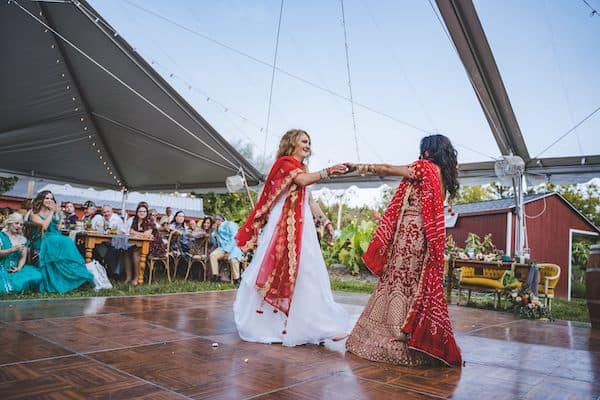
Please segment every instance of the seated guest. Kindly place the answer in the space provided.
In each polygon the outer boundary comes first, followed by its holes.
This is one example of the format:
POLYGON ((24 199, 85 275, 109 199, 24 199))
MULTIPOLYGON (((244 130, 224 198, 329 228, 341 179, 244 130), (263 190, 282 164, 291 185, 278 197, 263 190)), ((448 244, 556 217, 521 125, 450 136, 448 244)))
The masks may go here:
POLYGON ((191 226, 196 224, 194 220, 190 220, 190 227, 191 231, 190 235, 193 239, 190 245, 190 253, 196 255, 196 254, 205 255, 205 247, 210 251, 212 248, 210 237, 212 232, 213 221, 211 217, 205 216, 202 221, 201 225, 194 227, 191 226), (208 247, 206 246, 208 243, 208 247))
POLYGON ((86 268, 84 260, 71 239, 61 233, 58 226, 61 217, 60 212, 60 204, 56 202, 51 191, 45 190, 39 193, 34 200, 30 221, 35 224, 42 230, 42 234, 38 236, 31 247, 40 249, 38 263, 42 278, 39 288, 40 292, 56 292, 63 293, 77 288, 84 284, 93 282, 93 276, 86 268))
POLYGON ((240 281, 240 262, 243 257, 242 251, 238 248, 235 240, 235 236, 238 230, 238 225, 233 222, 227 221, 222 215, 218 214, 214 216, 216 228, 211 236, 213 243, 218 247, 210 253, 209 259, 212 271, 212 281, 216 282, 220 281, 219 274, 219 261, 226 258, 230 264, 231 272, 234 283, 239 285, 240 281))
POLYGON ((97 208, 94 202, 90 201, 86 201, 84 204, 84 216, 82 219, 84 226, 85 229, 91 229, 92 224, 92 220, 98 213, 97 208))
POLYGON ((91 228, 97 232, 102 233, 107 233, 111 232, 116 233, 124 233, 123 220, 118 215, 113 212, 112 206, 108 205, 103 205, 101 214, 94 216, 91 221, 91 228))
POLYGON ((42 277, 37 267, 26 264, 27 253, 26 238, 22 235, 23 217, 20 213, 13 213, 5 219, 5 228, 0 234, 0 294, 4 293, 21 292, 31 290, 38 290, 42 277))
POLYGON ((165 211, 165 215, 160 219, 159 223, 161 227, 165 230, 167 226, 173 222, 172 210, 171 207, 166 207, 165 211))
POLYGON ((24 223, 28 222, 28 217, 30 213, 32 206, 32 199, 24 199, 21 203, 20 208, 18 212, 22 215, 24 216, 24 223))
MULTIPOLYGON (((124 221, 123 227, 123 231, 126 233, 130 233, 132 222, 135 216, 135 213, 132 217, 128 215, 127 217, 124 221)), ((145 201, 139 201, 136 207, 136 211, 140 206, 144 206, 148 211, 149 207, 149 204, 145 201)))
POLYGON ((75 208, 73 203, 71 202, 66 202, 64 206, 64 220, 65 226, 68 230, 68 227, 72 225, 76 225, 77 221, 78 221, 78 217, 75 213, 75 208))
POLYGON ((181 251, 184 253, 189 253, 189 230, 185 223, 185 215, 183 211, 177 211, 174 216, 173 222, 169 225, 170 231, 175 231, 179 234, 179 238, 178 238, 181 251))
MULTIPOLYGON (((156 257, 164 257, 166 253, 166 249, 159 232, 151 220, 148 215, 148 207, 145 202, 138 204, 134 217, 131 220, 131 225, 129 233, 132 235, 145 236, 153 239, 150 245, 149 255, 156 257)), ((140 256, 140 249, 134 245, 125 259, 125 267, 126 279, 125 283, 129 283, 135 286, 138 282, 138 268, 140 256)))
MULTIPOLYGON (((123 221, 120 216, 119 216, 113 212, 112 206, 103 204, 101 213, 93 217, 91 223, 92 224, 91 229, 99 233, 109 233, 114 234, 121 233, 125 233, 123 221)), ((121 274, 121 269, 119 265, 119 260, 121 256, 120 251, 116 249, 109 243, 103 243, 96 245, 93 254, 93 258, 101 262, 105 267, 111 278, 121 274)))
POLYGON ((160 229, 160 224, 158 221, 158 213, 156 209, 149 209, 150 219, 153 223, 157 229, 160 229))
POLYGON ((198 229, 199 227, 194 219, 190 219, 188 223, 188 226, 190 233, 198 229))

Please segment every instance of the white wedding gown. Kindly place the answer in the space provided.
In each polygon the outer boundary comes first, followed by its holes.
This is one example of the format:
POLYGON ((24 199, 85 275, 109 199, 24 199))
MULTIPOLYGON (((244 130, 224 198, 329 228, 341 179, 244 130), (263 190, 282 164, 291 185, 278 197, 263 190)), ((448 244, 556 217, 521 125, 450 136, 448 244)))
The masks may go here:
POLYGON ((283 196, 276 202, 258 240, 258 245, 251 263, 243 274, 234 305, 234 316, 239 335, 245 341, 265 343, 279 342, 286 346, 293 346, 310 343, 317 344, 325 339, 350 332, 351 322, 349 315, 333 298, 329 277, 318 240, 310 208, 310 192, 307 188, 304 203, 304 218, 298 275, 287 320, 287 327, 284 326, 285 314, 281 312, 273 312, 273 307, 265 302, 255 287, 257 275, 270 240, 281 215, 285 197, 283 196), (256 312, 259 308, 263 310, 262 314, 256 312), (282 334, 285 328, 287 334, 282 334))

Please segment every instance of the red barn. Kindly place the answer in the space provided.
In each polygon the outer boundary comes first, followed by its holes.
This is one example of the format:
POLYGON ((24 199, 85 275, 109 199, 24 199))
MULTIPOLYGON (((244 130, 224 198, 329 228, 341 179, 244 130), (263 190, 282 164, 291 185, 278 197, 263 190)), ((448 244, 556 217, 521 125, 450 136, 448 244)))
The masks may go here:
MULTIPOLYGON (((571 258, 572 242, 574 237, 580 235, 591 237, 598 237, 600 230, 586 217, 577 210, 560 193, 552 193, 529 195, 524 196, 524 203, 526 230, 531 258, 539 262, 555 263, 561 267, 561 275, 556 292, 557 297, 570 300, 571 294, 571 258)), ((514 255, 516 217, 515 210, 515 202, 512 198, 457 205, 453 207, 456 213, 455 218, 447 216, 447 235, 452 235, 457 245, 463 247, 469 231, 482 237, 490 232, 496 248, 503 249, 507 255, 514 255)))

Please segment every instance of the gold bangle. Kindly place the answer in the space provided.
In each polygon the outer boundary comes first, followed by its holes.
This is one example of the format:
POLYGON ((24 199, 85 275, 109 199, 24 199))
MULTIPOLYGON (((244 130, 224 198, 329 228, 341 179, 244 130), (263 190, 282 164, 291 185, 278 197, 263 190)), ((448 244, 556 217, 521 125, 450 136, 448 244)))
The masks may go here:
POLYGON ((374 175, 376 174, 376 168, 377 168, 376 164, 358 164, 357 167, 357 172, 362 176, 369 174, 374 175))

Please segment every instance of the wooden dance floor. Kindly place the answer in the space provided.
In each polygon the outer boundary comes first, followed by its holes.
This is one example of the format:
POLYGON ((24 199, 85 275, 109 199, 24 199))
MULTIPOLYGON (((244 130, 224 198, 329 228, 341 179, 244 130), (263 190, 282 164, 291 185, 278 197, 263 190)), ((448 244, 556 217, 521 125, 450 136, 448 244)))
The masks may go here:
MULTIPOLYGON (((47 399, 406 399, 598 399, 600 395, 600 332, 591 330, 589 324, 558 321, 553 323, 515 319, 510 314, 451 306, 451 315, 466 364, 465 368, 406 368, 371 362, 343 352, 344 344, 328 342, 325 346, 308 345, 292 348, 241 342, 237 335, 231 311, 235 291, 136 297, 19 301, 0 301, 0 399, 42 398, 47 399)), ((337 299, 357 318, 366 301, 367 295, 335 294, 337 299)))

